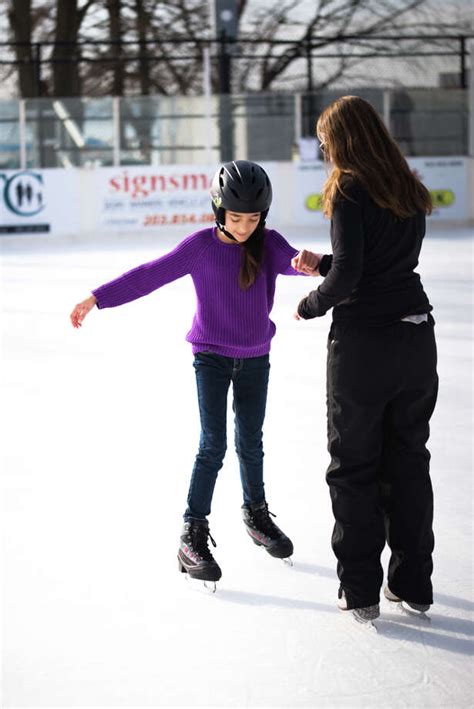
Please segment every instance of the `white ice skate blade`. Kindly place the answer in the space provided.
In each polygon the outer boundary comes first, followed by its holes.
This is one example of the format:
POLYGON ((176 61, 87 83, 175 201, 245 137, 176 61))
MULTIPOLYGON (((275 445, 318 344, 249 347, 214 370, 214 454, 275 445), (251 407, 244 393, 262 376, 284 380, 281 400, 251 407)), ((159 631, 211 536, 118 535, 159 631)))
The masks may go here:
POLYGON ((287 557, 289 558, 284 558, 283 561, 284 564, 290 567, 293 567, 293 561, 291 557, 287 557))
POLYGON ((401 615, 405 615, 414 618, 418 618, 427 622, 431 622, 431 617, 427 615, 425 611, 418 611, 411 608, 403 601, 392 601, 387 599, 391 608, 392 608, 401 615))
POLYGON ((377 627, 372 620, 364 620, 360 618, 354 613, 350 610, 338 606, 339 611, 341 611, 343 615, 346 615, 351 622, 355 624, 359 627, 364 629, 369 632, 378 633, 377 627))
POLYGON ((379 632, 376 626, 373 621, 365 621, 360 619, 352 613, 350 613, 352 619, 355 624, 366 631, 376 634, 379 632))
POLYGON ((191 577, 186 572, 185 579, 186 581, 193 590, 199 592, 203 593, 207 595, 212 595, 216 593, 217 587, 216 582, 210 581, 204 581, 199 579, 195 579, 191 577))
POLYGON ((413 618, 418 618, 427 622, 431 622, 431 617, 427 615, 425 611, 418 611, 409 607, 403 600, 397 604, 398 608, 400 614, 409 616, 413 618))

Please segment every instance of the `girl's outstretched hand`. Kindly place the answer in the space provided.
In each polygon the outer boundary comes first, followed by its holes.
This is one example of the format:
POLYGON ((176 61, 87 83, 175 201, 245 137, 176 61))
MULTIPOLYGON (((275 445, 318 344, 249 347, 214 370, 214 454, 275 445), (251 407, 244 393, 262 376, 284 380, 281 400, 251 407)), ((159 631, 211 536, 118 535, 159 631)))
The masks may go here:
POLYGON ((85 317, 96 304, 97 300, 93 294, 91 296, 75 306, 70 316, 71 322, 74 328, 78 328, 82 326, 82 323, 85 317))
POLYGON ((296 271, 313 276, 318 276, 319 274, 318 266, 323 254, 316 254, 307 250, 301 250, 291 261, 291 265, 296 271))

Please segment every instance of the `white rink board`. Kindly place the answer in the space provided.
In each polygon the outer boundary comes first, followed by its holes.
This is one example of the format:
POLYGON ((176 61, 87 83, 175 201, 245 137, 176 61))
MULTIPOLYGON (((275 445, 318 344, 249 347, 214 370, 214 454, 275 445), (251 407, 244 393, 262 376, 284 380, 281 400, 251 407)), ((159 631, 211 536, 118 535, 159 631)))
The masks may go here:
MULTIPOLYGON (((214 222, 209 193, 210 185, 216 166, 177 165, 172 166, 34 170, 17 172, 7 171, 0 173, 0 234, 17 229, 18 234, 39 231, 55 234, 98 235, 104 231, 161 234, 187 227, 191 232, 214 222)), ((316 226, 327 223, 321 212, 321 193, 327 170, 322 162, 262 163, 271 178, 274 196, 269 217, 276 223, 297 226, 316 226)), ((409 163, 432 192, 436 208, 427 221, 465 222, 474 217, 473 201, 468 199, 470 182, 474 168, 473 158, 409 158, 409 163)))

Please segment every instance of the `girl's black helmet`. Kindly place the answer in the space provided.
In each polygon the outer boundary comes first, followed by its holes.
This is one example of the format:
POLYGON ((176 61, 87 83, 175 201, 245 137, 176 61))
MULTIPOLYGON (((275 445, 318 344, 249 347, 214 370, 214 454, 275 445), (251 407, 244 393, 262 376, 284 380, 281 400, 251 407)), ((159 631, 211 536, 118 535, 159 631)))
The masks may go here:
POLYGON ((253 213, 260 212, 265 220, 272 200, 272 186, 267 174, 261 166, 253 162, 245 160, 238 160, 223 164, 214 175, 211 188, 212 206, 217 222, 223 224, 225 220, 225 210, 229 210, 244 213, 253 213))

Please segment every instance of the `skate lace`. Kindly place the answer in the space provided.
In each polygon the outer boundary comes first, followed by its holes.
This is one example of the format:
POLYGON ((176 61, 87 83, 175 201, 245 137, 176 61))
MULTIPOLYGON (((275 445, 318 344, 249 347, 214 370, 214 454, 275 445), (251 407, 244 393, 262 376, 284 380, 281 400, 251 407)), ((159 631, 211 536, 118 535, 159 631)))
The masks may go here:
POLYGON ((281 531, 272 520, 271 517, 276 517, 276 515, 268 510, 268 505, 263 508, 253 511, 252 515, 254 520, 255 526, 262 532, 272 539, 278 539, 281 535, 281 531))
POLYGON ((210 533, 209 530, 204 527, 194 527, 192 531, 192 537, 193 547, 195 551, 203 560, 210 561, 214 561, 212 554, 208 546, 208 539, 210 539, 214 547, 217 547, 216 543, 210 533))

